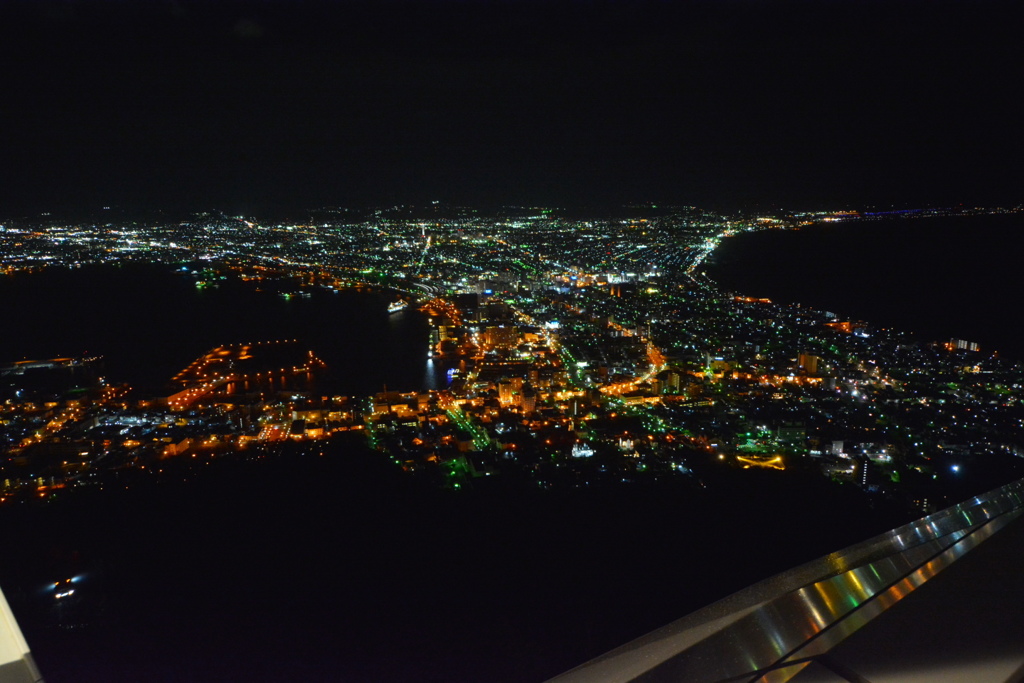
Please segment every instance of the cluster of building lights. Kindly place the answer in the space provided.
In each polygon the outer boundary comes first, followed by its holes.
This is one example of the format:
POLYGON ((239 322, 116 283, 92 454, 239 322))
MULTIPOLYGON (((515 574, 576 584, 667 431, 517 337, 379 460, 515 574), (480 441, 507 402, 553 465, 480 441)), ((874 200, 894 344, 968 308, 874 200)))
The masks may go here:
MULTIPOLYGON (((276 341, 217 347, 172 378, 182 389, 148 409, 172 443, 159 452, 180 455, 201 447, 243 449, 255 442, 325 439, 340 430, 363 429, 372 444, 409 471, 443 469, 454 485, 520 466, 544 485, 563 480, 578 486, 603 477, 687 476, 686 459, 705 453, 724 466, 784 470, 794 458, 814 460, 827 476, 847 476, 873 491, 898 488, 900 474, 938 478, 941 471, 961 474, 971 458, 1020 451, 1021 367, 962 339, 936 345, 814 309, 725 292, 701 274, 702 265, 726 237, 739 233, 872 218, 848 212, 739 219, 683 207, 628 219, 571 219, 533 209, 495 218, 465 211, 427 220, 404 207, 388 207, 355 218, 327 213, 310 223, 265 225, 246 219, 207 214, 177 225, 109 225, 5 224, 0 231, 4 271, 127 261, 187 262, 179 270, 205 286, 233 276, 253 284, 288 279, 298 293, 359 287, 383 288, 420 309, 433 321, 429 358, 461 364, 447 388, 350 400, 366 410, 309 405, 309 396, 285 408, 282 379, 315 373, 324 365, 310 350, 302 360, 266 367, 276 341), (260 392, 260 419, 246 424, 231 386, 277 380, 277 392, 260 392), (220 434, 179 424, 156 409, 218 416, 220 434), (748 438, 753 422, 765 423, 762 437, 748 438), (623 438, 640 424, 644 433, 623 438)), ((34 445, 80 432, 88 411, 65 404, 43 410, 13 399, 0 409, 0 430, 9 435, 6 449, 29 453, 34 445)), ((123 439, 96 439, 85 461, 99 461, 117 446, 137 454, 143 442, 127 425, 123 439)), ((108 386, 94 401, 91 414, 131 410, 123 394, 108 386)), ((83 465, 61 473, 66 481, 81 481, 83 465)))

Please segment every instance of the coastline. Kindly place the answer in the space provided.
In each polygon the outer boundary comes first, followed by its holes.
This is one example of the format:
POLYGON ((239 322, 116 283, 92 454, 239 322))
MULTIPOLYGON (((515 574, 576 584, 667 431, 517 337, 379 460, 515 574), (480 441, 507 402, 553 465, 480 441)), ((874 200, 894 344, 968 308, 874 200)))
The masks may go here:
POLYGON ((798 303, 879 326, 906 331, 926 341, 947 341, 954 337, 981 343, 985 352, 998 351, 1016 358, 1024 358, 1024 342, 1017 340, 1010 320, 1008 304, 1024 294, 1024 286, 1015 280, 1012 255, 1015 236, 1024 222, 1024 215, 1015 213, 932 217, 919 220, 885 219, 814 224, 793 229, 737 231, 720 239, 720 243, 702 259, 698 273, 719 288, 745 296, 764 297, 781 304, 798 303))

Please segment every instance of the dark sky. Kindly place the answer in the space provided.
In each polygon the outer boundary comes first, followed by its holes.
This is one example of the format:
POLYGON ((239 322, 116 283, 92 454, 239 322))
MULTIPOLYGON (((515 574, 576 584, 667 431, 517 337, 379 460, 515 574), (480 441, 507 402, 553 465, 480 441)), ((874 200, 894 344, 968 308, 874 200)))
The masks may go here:
POLYGON ((105 205, 192 207, 257 212, 262 208, 423 201, 572 204, 646 201, 717 206, 777 205, 785 208, 1019 202, 1024 150, 1019 95, 1024 76, 1021 3, 719 0, 702 2, 512 1, 305 2, 300 0, 218 2, 25 0, 0 4, 0 213, 105 205))

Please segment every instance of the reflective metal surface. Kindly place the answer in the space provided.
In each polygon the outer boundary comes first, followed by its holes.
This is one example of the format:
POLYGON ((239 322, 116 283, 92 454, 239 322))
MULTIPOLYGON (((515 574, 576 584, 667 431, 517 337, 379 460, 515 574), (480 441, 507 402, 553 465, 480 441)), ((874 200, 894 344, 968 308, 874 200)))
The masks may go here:
POLYGON ((809 666, 818 657, 910 594, 977 545, 1020 516, 1024 507, 1024 479, 762 582, 553 679, 560 682, 621 681, 788 681, 809 666))
POLYGON ((2 592, 0 590, 0 683, 39 683, 43 680, 33 661, 27 644, 2 592))

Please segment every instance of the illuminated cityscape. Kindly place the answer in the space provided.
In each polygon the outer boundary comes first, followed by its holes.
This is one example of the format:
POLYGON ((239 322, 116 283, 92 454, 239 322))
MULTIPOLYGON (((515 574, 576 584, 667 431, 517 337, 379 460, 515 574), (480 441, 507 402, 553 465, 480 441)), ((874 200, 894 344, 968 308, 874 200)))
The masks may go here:
POLYGON ((1011 607, 1024 599, 1024 457, 1024 337, 1019 335, 1022 131, 1016 85, 1024 79, 1021 3, 947 0, 600 0, 12 0, 0 3, 0 166, 0 672, 0 683, 371 681, 375 683, 927 680, 1019 680, 1024 619, 1011 607))
MULTIPOLYGON (((499 217, 436 206, 376 209, 355 220, 342 218, 350 212, 323 211, 317 223, 261 225, 251 219, 208 214, 174 224, 73 224, 9 222, 2 227, 4 267, 11 276, 48 267, 76 268, 137 262, 160 263, 203 289, 238 280, 251 290, 273 288, 284 301, 348 289, 389 293, 388 316, 427 315, 430 325, 423 358, 446 367, 444 387, 395 386, 368 396, 326 396, 315 391, 314 377, 326 364, 297 340, 228 340, 170 378, 163 393, 143 394, 121 378, 98 376, 98 358, 17 360, 4 367, 2 502, 51 497, 75 486, 101 486, 125 467, 158 475, 169 458, 207 459, 261 451, 282 440, 313 444, 354 429, 404 471, 454 489, 480 485, 480 479, 515 472, 541 489, 694 476, 694 467, 798 469, 851 483, 927 514, 949 501, 941 482, 981 459, 1022 453, 1021 365, 966 340, 926 340, 797 304, 783 305, 726 291, 704 275, 701 266, 723 238, 736 234, 871 219, 850 211, 739 219, 686 207, 637 207, 633 218, 568 218, 551 209, 510 209, 499 217), (44 376, 63 376, 71 382, 38 382, 44 376)), ((910 212, 905 219, 926 220, 932 215, 1014 213, 980 210, 910 212)))

